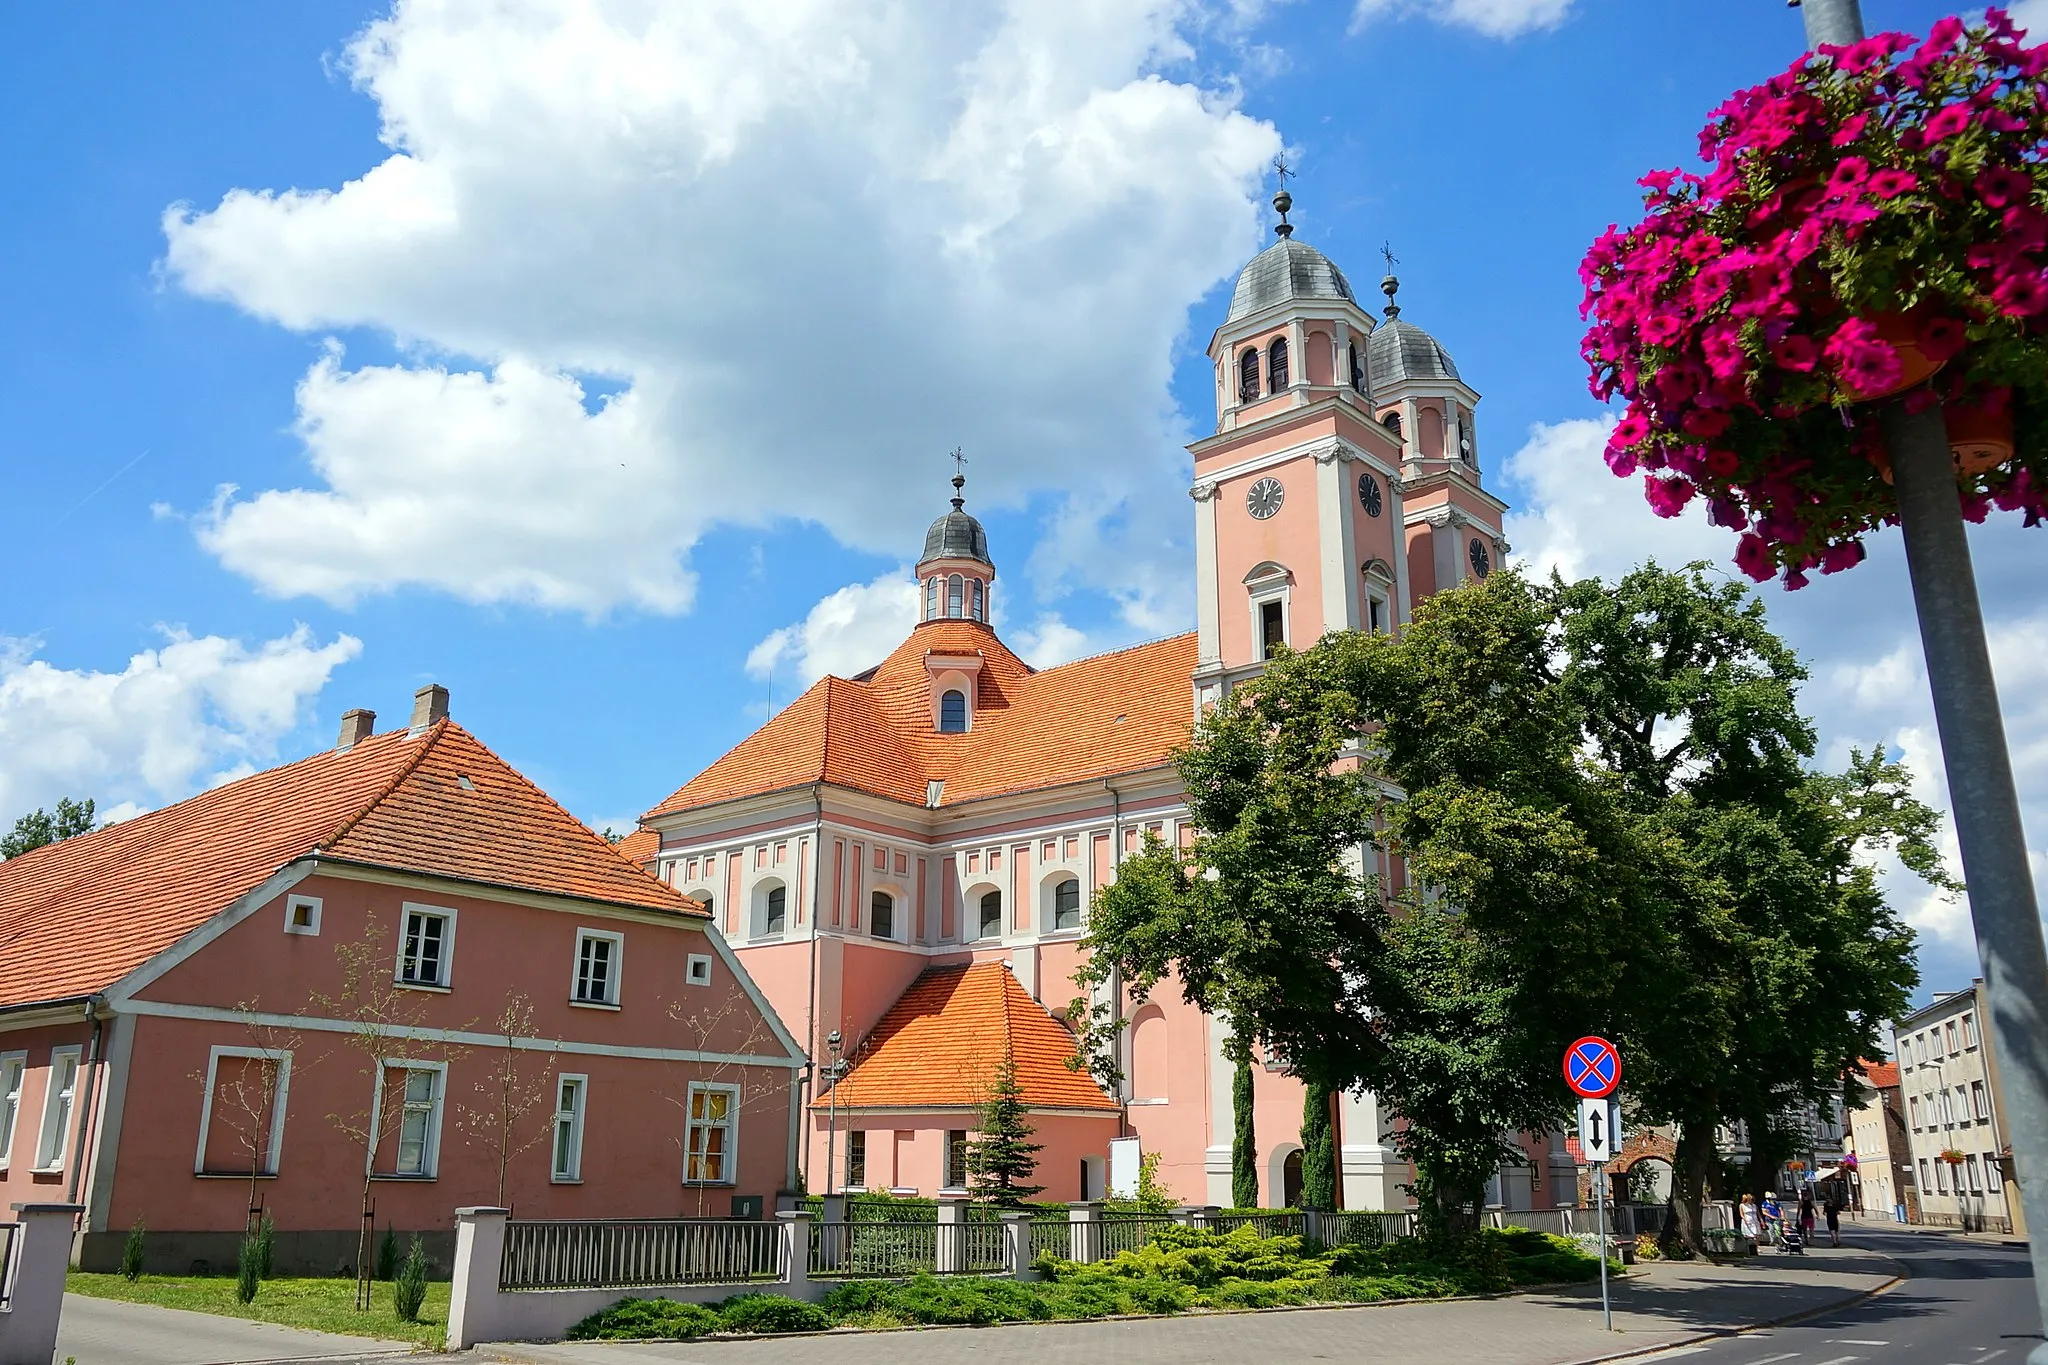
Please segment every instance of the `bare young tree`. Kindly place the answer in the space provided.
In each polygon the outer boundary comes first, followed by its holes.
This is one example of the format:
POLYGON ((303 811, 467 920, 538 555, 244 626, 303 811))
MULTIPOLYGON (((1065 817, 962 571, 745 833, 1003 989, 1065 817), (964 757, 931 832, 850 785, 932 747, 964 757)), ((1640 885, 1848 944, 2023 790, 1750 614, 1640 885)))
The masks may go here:
POLYGON ((693 1190, 695 1209, 689 1216, 706 1217, 712 1170, 718 1169, 722 1180, 729 1164, 738 1160, 738 1151, 716 1146, 723 1125, 793 1089, 795 1072, 783 1067, 765 1067, 733 1060, 765 1047, 779 1051, 778 1041, 765 1016, 736 994, 719 1005, 693 1008, 681 1001, 669 1003, 667 1014, 688 1036, 692 1052, 711 1054, 716 1039, 721 1061, 689 1063, 690 1075, 678 1076, 679 1063, 668 1063, 669 1079, 660 1090, 662 1097, 681 1111, 680 1131, 671 1138, 682 1156, 684 1183, 693 1190), (747 1031, 735 1044, 729 1036, 728 1026, 744 1017, 747 1031), (701 1087, 730 1086, 733 1090, 698 1088, 694 1102, 702 1112, 693 1112, 692 1081, 701 1087), (692 1151, 692 1131, 706 1134, 692 1151))
POLYGON ((468 1050, 444 1042, 441 1029, 425 1024, 428 997, 402 986, 394 972, 384 927, 373 918, 359 941, 337 945, 340 981, 335 994, 313 993, 313 1004, 324 1014, 347 1025, 344 1044, 356 1054, 359 1069, 366 1081, 363 1104, 353 1110, 327 1115, 332 1126, 364 1151, 357 1264, 356 1309, 366 1312, 370 1306, 371 1270, 369 1260, 373 1218, 372 1188, 377 1148, 385 1136, 396 1131, 402 1149, 408 1106, 418 1103, 411 1073, 402 1072, 395 1088, 386 1074, 386 1063, 394 1061, 434 1061, 449 1066, 468 1050))
POLYGON ((507 1177, 511 1161, 548 1139, 555 1126, 557 1095, 555 1076, 560 1044, 550 1044, 547 1052, 519 1045, 533 1036, 533 1004, 526 995, 515 992, 508 997, 491 1030, 502 1038, 488 1070, 473 1083, 473 1100, 457 1105, 457 1120, 467 1144, 489 1153, 496 1169, 496 1203, 503 1208, 507 1202, 507 1177))
POLYGON ((276 1174, 268 1164, 275 1138, 279 1090, 288 1084, 287 1067, 295 1068, 301 1073, 317 1059, 305 1058, 300 1031, 263 1021, 259 1000, 251 999, 234 1005, 249 1039, 243 1054, 224 1054, 191 1076, 209 1094, 208 1133, 219 1127, 230 1134, 239 1170, 245 1161, 248 1172, 248 1197, 244 1231, 253 1234, 264 1210, 258 1196, 260 1179, 276 1174))

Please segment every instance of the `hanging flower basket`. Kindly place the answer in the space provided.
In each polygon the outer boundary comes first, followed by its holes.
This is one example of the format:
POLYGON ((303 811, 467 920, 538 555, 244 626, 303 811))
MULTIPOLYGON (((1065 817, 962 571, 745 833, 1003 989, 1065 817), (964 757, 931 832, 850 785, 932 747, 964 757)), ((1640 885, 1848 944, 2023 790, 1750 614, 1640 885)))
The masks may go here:
POLYGON ((1645 177, 1647 217, 1630 228, 1609 227, 1580 267, 1592 326, 1583 343, 1596 398, 1628 400, 1605 451, 1608 467, 1623 478, 1644 471, 1646 498, 1665 517, 1703 498, 1710 521, 1741 533, 1735 561, 1751 578, 1803 586, 1810 570, 1833 573, 1862 561, 1862 535, 1897 518, 1875 404, 1903 393, 1908 404, 1943 404, 1967 517, 1980 521, 1991 505, 2022 511, 2031 527, 2048 514, 2048 47, 2024 48, 2004 11, 1991 9, 1977 28, 1944 18, 1923 43, 1896 32, 1810 54, 1769 83, 1737 94, 1713 114, 1699 141, 1706 174, 1660 171, 1645 177))
POLYGON ((1966 1159, 1966 1154, 1959 1149, 1946 1149, 1939 1154, 1939 1159, 1952 1167, 1962 1165, 1966 1159))

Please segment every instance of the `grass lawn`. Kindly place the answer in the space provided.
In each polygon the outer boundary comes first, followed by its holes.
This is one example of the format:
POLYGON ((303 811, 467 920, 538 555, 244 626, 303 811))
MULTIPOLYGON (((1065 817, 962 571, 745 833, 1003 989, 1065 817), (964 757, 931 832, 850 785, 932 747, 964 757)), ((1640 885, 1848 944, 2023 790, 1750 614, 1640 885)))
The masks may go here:
POLYGON ((439 1350, 444 1345, 450 1295, 448 1282, 429 1282, 418 1324, 398 1322, 393 1305, 393 1285, 387 1282, 372 1283, 372 1309, 360 1313, 353 1308, 355 1281, 335 1278, 275 1279, 264 1282, 252 1304, 243 1305, 236 1300, 234 1276, 205 1277, 144 1275, 132 1283, 117 1274, 73 1273, 68 1276, 67 1289, 73 1293, 158 1306, 204 1312, 330 1332, 408 1341, 439 1350))

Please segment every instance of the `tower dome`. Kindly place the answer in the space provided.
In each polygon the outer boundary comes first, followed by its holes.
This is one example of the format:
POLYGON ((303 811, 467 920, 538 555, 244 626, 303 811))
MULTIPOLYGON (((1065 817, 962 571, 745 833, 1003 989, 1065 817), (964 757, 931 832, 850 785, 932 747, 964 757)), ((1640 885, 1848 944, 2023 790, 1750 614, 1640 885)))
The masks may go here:
POLYGON ((1328 299, 1355 300, 1351 287, 1339 268, 1316 248, 1284 236, 1246 263, 1236 283, 1225 325, 1277 305, 1302 299, 1328 299))
POLYGON ((922 595, 921 623, 951 618, 987 622, 990 618, 995 568, 989 554, 986 532, 978 520, 964 511, 964 475, 954 475, 952 510, 936 519, 928 529, 922 554, 916 568, 922 595))
POLYGON ((1381 285, 1388 298, 1385 321, 1369 334, 1366 350, 1372 392, 1383 393, 1404 382, 1462 381, 1456 366, 1441 344, 1427 330, 1401 319, 1401 307, 1395 300, 1400 281, 1389 274, 1381 285))
POLYGON ((976 561, 994 570, 989 553, 986 532, 978 519, 964 511, 964 498, 959 494, 965 478, 955 477, 956 496, 952 500, 952 510, 936 519, 928 529, 920 562, 943 559, 976 561))

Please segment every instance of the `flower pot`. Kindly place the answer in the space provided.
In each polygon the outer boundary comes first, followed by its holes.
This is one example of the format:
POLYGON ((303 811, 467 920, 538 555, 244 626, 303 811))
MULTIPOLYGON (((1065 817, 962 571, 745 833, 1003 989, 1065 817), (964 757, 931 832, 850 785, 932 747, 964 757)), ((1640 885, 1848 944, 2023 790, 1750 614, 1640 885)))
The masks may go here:
MULTIPOLYGON (((1994 412, 1980 403, 1948 405, 1943 414, 1953 459, 1959 477, 1972 477, 1996 468, 2012 458, 2014 451, 2014 425, 2010 406, 1994 412)), ((1887 484, 1893 483, 1893 473, 1887 448, 1880 436, 1866 456, 1887 484)))
POLYGON ((1917 326, 1911 315, 1901 312, 1889 312, 1874 315, 1867 319, 1876 330, 1879 338, 1893 347, 1901 361, 1901 372, 1896 382, 1878 390, 1852 390, 1852 396, 1860 401, 1876 401, 1914 388, 1939 371, 1946 362, 1931 359, 1920 349, 1917 339, 1917 326))

